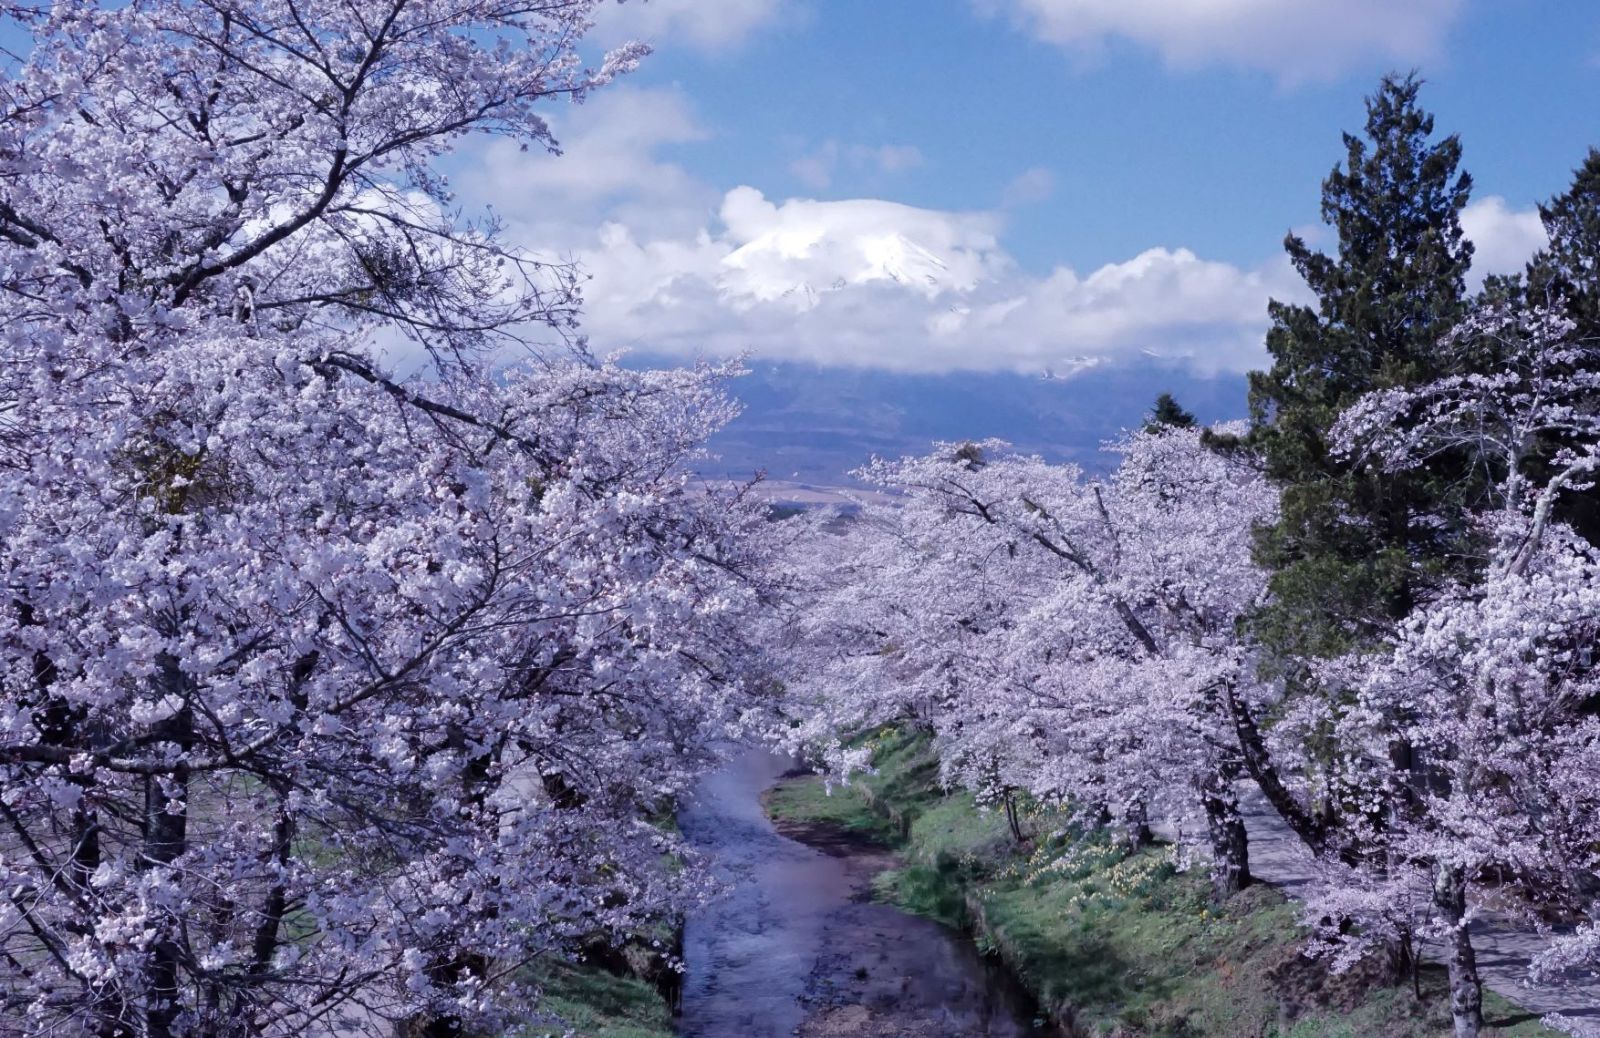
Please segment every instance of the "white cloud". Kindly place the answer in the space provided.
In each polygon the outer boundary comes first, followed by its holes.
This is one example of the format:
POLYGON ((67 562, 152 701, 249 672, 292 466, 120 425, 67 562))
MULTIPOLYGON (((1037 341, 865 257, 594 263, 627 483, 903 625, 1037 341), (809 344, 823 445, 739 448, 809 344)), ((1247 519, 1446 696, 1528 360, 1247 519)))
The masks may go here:
POLYGON ((1479 287, 1486 275, 1520 273, 1534 254, 1549 242, 1537 209, 1512 211, 1501 196, 1488 196, 1469 204, 1462 212, 1460 219, 1463 231, 1475 246, 1471 276, 1472 287, 1479 287))
POLYGON ((708 135, 696 120, 684 98, 677 91, 619 86, 601 93, 584 104, 570 131, 561 119, 555 126, 563 156, 555 161, 532 157, 508 140, 496 139, 486 148, 487 161, 472 175, 490 184, 472 183, 477 191, 492 190, 503 209, 514 214, 524 207, 542 205, 541 195, 552 191, 568 199, 592 200, 623 195, 676 193, 689 179, 680 167, 658 160, 654 153, 662 146, 701 140, 708 135), (497 185, 515 185, 516 193, 494 190, 497 185))
POLYGON ((791 172, 805 185, 817 190, 822 190, 831 186, 833 176, 839 160, 839 149, 836 141, 830 140, 825 142, 815 150, 791 162, 789 167, 791 172))
MULTIPOLYGON (((490 203, 506 219, 508 236, 545 256, 576 259, 591 276, 585 287, 585 328, 596 348, 725 356, 754 349, 760 357, 923 372, 966 370, 1063 371, 1150 354, 1181 358, 1198 371, 1241 370, 1260 364, 1267 297, 1290 297, 1303 289, 1281 259, 1256 270, 1203 260, 1185 249, 1158 248, 1084 274, 1063 266, 1041 276, 1022 271, 1003 246, 1003 211, 960 212, 920 208, 875 198, 829 201, 769 198, 752 186, 720 192, 660 155, 663 149, 699 139, 706 133, 683 98, 672 90, 612 89, 557 125, 565 155, 524 154, 495 141, 463 156, 455 179, 468 205, 490 203)), ((909 149, 838 145, 839 160, 881 170, 917 161, 909 149)), ((1025 173, 1021 197, 1039 197, 1049 178, 1025 173)))
POLYGON ((914 145, 886 145, 865 149, 865 158, 876 166, 878 170, 884 173, 896 173, 922 166, 925 160, 922 151, 914 145))
POLYGON ((586 321, 596 344, 679 353, 729 354, 753 349, 762 357, 913 371, 1066 369, 1151 355, 1178 358, 1200 371, 1243 370, 1260 364, 1267 297, 1297 295, 1299 284, 1282 261, 1254 271, 1202 260, 1187 250, 1154 249, 1084 275, 1062 266, 1041 279, 1023 274, 999 244, 997 215, 926 210, 878 200, 772 202, 750 186, 727 192, 716 224, 689 238, 644 238, 622 224, 609 224, 579 256, 593 274, 586 321))
POLYGON ((1326 79, 1366 62, 1414 63, 1436 56, 1445 34, 1463 6, 1463 0, 971 0, 979 12, 1002 16, 1037 38, 1084 55, 1094 55, 1112 39, 1122 39, 1157 51, 1170 66, 1186 69, 1218 64, 1263 69, 1285 82, 1326 79))
POLYGON ((829 139, 810 152, 802 155, 790 163, 789 169, 803 184, 815 190, 824 190, 831 186, 836 172, 843 162, 854 169, 888 176, 921 166, 925 160, 923 153, 914 145, 885 144, 876 146, 857 144, 844 149, 837 140, 829 139))
POLYGON ((680 41, 703 51, 715 51, 739 46, 759 31, 777 23, 784 15, 796 12, 794 0, 624 0, 624 2, 603 4, 596 11, 596 36, 605 43, 614 43, 636 38, 652 43, 680 41))
POLYGON ((595 228, 605 216, 623 215, 653 233, 665 227, 692 232, 715 204, 719 194, 658 153, 663 148, 707 139, 708 134, 679 90, 667 88, 647 89, 618 84, 551 120, 563 153, 558 157, 526 152, 505 139, 490 139, 462 152, 458 163, 465 166, 454 177, 458 191, 472 203, 491 205, 503 218, 523 224, 530 243, 562 238, 573 224, 595 228))
POLYGON ((1001 203, 1002 208, 1014 208, 1038 203, 1049 199, 1055 191, 1055 176, 1049 169, 1036 166, 1025 170, 1014 178, 1002 192, 1001 203))

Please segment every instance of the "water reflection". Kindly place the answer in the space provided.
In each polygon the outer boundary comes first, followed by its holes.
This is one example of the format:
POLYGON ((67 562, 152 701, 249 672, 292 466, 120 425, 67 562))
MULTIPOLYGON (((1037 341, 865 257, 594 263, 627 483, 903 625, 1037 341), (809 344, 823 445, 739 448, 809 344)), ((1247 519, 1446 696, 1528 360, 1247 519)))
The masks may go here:
POLYGON ((749 751, 704 781, 678 818, 686 838, 709 855, 729 893, 687 920, 685 940, 686 973, 681 1030, 685 1038, 787 1038, 797 1033, 807 1036, 928 1036, 932 1038, 1010 1038, 1027 1033, 1025 1006, 963 938, 934 923, 885 906, 863 903, 858 895, 882 860, 824 854, 778 835, 764 815, 758 798, 792 763, 763 751, 749 751))

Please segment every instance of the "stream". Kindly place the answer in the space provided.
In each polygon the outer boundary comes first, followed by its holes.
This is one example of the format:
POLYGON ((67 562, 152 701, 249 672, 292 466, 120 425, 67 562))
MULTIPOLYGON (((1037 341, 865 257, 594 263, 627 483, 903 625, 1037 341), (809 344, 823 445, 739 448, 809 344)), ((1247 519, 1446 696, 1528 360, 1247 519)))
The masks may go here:
POLYGON ((1028 999, 1002 971, 981 957, 965 937, 939 924, 869 900, 871 877, 896 863, 892 853, 856 844, 826 841, 820 849, 780 836, 763 812, 760 797, 794 762, 759 750, 750 750, 704 780, 678 815, 686 839, 709 857, 726 893, 686 920, 681 1031, 684 1038, 1009 1038, 1030 1034, 1028 999))

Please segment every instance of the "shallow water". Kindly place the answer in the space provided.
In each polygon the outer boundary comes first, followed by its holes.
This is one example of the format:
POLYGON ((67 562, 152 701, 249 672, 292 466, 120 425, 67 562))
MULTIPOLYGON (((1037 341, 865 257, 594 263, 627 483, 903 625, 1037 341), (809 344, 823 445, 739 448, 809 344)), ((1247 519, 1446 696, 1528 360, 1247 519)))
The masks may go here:
POLYGON ((863 849, 824 853, 781 836, 764 816, 759 797, 792 763, 762 751, 748 751, 705 780, 678 816, 688 842, 705 852, 728 889, 723 896, 687 920, 684 952, 686 963, 681 1032, 687 1038, 842 1038, 849 1036, 927 1036, 931 1038, 1014 1038, 1028 1033, 1030 1015, 1023 996, 960 935, 930 921, 864 899, 873 874, 892 863, 886 855, 863 849))

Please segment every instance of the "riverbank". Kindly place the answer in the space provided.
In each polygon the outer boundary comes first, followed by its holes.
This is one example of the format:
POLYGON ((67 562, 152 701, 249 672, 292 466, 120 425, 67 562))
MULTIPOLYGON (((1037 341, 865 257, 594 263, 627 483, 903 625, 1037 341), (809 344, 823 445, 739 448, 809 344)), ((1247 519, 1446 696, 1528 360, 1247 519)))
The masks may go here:
MULTIPOLYGON (((1440 972, 1424 970, 1421 1000, 1409 988, 1382 983, 1376 965, 1336 977, 1299 953, 1304 941, 1291 905, 1272 887, 1255 886, 1221 906, 1211 904, 1204 875, 1177 871, 1165 847, 1126 855, 1095 835, 1064 831, 1059 819, 1037 815, 1026 820, 1029 843, 1018 846, 1001 811, 981 811, 968 795, 945 795, 937 785, 937 763, 923 740, 888 730, 874 740, 875 773, 829 789, 818 776, 788 778, 767 795, 767 807, 780 829, 835 830, 849 838, 877 839, 898 848, 906 864, 878 877, 876 895, 887 902, 967 930, 980 948, 1001 959, 1066 1034, 1308 1038, 1431 1038, 1451 1031, 1440 972)), ((1486 991, 1487 1034, 1510 1038, 1555 1036, 1533 1016, 1486 991)))
POLYGON ((520 1038, 647 1038, 674 1038, 676 1033, 668 1001, 654 984, 637 977, 619 975, 596 965, 556 963, 543 970, 538 978, 543 995, 542 1008, 560 1023, 533 1025, 523 1030, 520 1038))
POLYGON ((684 941, 685 972, 680 1033, 686 1038, 1023 1038, 1032 1032, 1033 1007, 1014 984, 1008 984, 962 934, 918 914, 906 912, 873 896, 876 879, 901 861, 878 841, 866 841, 845 827, 787 823, 777 830, 762 807, 761 795, 792 767, 793 761, 752 748, 703 780, 680 808, 679 823, 689 845, 723 887, 721 894, 688 915, 684 941))

